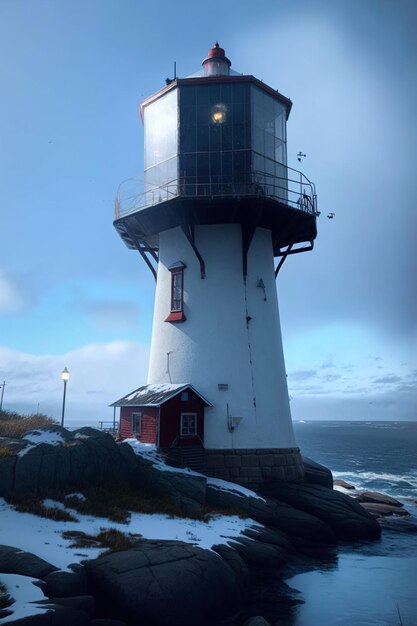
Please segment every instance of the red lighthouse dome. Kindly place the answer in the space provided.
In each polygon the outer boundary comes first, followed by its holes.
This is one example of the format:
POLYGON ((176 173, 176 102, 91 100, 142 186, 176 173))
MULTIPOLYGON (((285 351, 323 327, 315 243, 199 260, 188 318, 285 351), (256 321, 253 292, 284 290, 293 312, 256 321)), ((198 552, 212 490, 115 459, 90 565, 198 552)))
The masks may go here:
POLYGON ((231 67, 231 62, 225 55, 225 50, 218 45, 220 44, 216 41, 214 45, 208 52, 207 57, 203 60, 202 64, 204 69, 204 75, 208 76, 223 75, 229 75, 230 65, 231 67))

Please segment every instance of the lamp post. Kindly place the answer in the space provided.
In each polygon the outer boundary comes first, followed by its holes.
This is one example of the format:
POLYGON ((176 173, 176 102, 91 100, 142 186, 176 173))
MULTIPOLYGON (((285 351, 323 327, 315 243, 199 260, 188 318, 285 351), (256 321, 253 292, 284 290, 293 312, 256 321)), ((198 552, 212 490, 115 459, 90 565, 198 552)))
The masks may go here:
POLYGON ((69 372, 67 368, 68 367, 65 367, 61 374, 61 378, 64 384, 62 409, 61 424, 62 428, 64 425, 65 403, 66 397, 66 389, 67 383, 69 379, 69 372))
POLYGON ((0 411, 2 411, 3 401, 4 393, 4 389, 6 385, 6 383, 4 380, 3 383, 0 387, 2 387, 1 397, 0 402, 0 411))

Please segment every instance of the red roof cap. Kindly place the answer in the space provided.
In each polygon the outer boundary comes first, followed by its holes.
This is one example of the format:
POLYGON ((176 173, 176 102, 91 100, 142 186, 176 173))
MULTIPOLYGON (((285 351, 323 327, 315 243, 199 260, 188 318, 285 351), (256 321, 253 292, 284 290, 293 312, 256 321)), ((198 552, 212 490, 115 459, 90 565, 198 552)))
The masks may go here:
POLYGON ((202 64, 204 65, 207 61, 216 59, 225 61, 229 66, 230 67, 231 66, 231 62, 225 55, 225 50, 219 46, 219 44, 217 40, 214 45, 208 52, 207 57, 203 60, 202 64))

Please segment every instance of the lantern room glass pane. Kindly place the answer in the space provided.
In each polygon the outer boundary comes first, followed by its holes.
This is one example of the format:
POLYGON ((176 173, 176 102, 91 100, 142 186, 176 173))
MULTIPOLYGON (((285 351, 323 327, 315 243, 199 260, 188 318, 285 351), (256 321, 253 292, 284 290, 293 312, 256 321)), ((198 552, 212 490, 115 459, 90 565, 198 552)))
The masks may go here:
POLYGON ((256 184, 266 193, 277 197, 286 202, 288 195, 286 140, 286 107, 270 95, 252 84, 251 89, 252 119, 253 173, 256 184))
POLYGON ((250 84, 228 83, 226 84, 200 85, 184 85, 180 87, 179 175, 181 182, 181 189, 188 194, 203 195, 227 193, 233 192, 242 181, 249 182, 250 176, 250 84))
POLYGON ((144 127, 145 161, 144 165, 146 189, 161 186, 177 179, 178 126, 177 90, 174 89, 146 106, 144 110, 144 127))

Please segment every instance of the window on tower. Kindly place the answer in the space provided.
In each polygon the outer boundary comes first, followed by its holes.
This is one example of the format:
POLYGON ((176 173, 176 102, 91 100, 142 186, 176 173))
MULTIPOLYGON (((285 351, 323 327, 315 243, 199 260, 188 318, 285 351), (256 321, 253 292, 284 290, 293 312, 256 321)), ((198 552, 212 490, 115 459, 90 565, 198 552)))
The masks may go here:
POLYGON ((182 322, 186 319, 184 314, 183 305, 184 270, 185 266, 181 261, 168 268, 171 274, 171 298, 170 313, 165 320, 167 322, 182 322))

